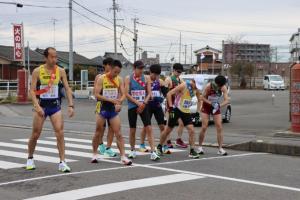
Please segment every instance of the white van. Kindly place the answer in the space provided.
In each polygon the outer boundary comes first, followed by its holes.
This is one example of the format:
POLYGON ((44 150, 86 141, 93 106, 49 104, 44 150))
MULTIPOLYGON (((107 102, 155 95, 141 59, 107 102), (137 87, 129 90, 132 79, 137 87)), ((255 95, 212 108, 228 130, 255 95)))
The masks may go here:
POLYGON ((263 85, 265 90, 285 90, 285 84, 283 78, 279 75, 266 75, 264 76, 263 85))

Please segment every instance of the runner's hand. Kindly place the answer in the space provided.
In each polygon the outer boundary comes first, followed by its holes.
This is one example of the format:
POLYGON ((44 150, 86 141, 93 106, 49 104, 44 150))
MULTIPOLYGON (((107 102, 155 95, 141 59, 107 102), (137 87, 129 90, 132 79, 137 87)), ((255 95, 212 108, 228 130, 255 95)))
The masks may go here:
POLYGON ((121 104, 121 103, 119 100, 115 99, 111 99, 111 103, 113 103, 115 105, 121 104))
POLYGON ((119 104, 115 105, 115 110, 116 112, 120 112, 122 108, 123 107, 119 104))
POLYGON ((69 118, 72 118, 74 115, 74 108, 72 107, 68 107, 68 114, 69 118))
POLYGON ((45 114, 43 109, 39 106, 35 108, 35 110, 40 117, 44 117, 45 114))
POLYGON ((145 104, 142 104, 138 107, 137 112, 139 114, 143 112, 145 108, 145 104))

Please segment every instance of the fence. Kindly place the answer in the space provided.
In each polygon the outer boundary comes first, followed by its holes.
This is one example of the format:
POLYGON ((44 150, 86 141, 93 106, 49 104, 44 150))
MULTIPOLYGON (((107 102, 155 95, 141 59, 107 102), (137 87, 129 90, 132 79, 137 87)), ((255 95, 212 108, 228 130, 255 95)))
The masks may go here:
POLYGON ((10 81, 12 80, 7 81, 9 80, 0 80, 0 99, 5 98, 10 95, 12 96, 16 96, 17 95, 18 83, 16 80, 10 81))

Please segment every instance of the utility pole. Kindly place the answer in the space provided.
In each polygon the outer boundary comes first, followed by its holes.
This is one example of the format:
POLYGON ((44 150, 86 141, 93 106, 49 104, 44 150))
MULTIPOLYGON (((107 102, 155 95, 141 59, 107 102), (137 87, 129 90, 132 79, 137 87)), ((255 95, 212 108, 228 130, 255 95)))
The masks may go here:
POLYGON ((182 36, 181 38, 181 33, 180 31, 180 35, 179 48, 179 64, 181 61, 181 47, 182 43, 181 45, 182 40, 181 42, 182 36))
POLYGON ((56 43, 55 39, 56 25, 56 21, 59 21, 57 19, 53 18, 52 17, 53 25, 53 47, 55 48, 56 43))
POLYGON ((134 63, 136 61, 137 53, 137 35, 138 29, 137 31, 136 25, 138 18, 135 18, 133 19, 134 23, 134 40, 133 38, 134 44, 134 63))
POLYGON ((69 80, 72 81, 73 81, 73 35, 72 18, 72 0, 69 0, 69 80))
POLYGON ((225 60, 224 47, 224 40, 222 40, 222 63, 221 70, 221 74, 224 75, 224 68, 225 60))
POLYGON ((187 45, 183 45, 185 46, 185 63, 186 65, 187 55, 187 45))
POLYGON ((191 45, 191 55, 190 62, 192 66, 193 63, 193 57, 192 44, 191 45))
POLYGON ((117 57, 117 39, 116 24, 116 12, 117 12, 119 8, 118 9, 118 5, 117 5, 115 0, 113 0, 113 8, 112 6, 113 11, 113 15, 114 31, 114 48, 115 60, 117 57))

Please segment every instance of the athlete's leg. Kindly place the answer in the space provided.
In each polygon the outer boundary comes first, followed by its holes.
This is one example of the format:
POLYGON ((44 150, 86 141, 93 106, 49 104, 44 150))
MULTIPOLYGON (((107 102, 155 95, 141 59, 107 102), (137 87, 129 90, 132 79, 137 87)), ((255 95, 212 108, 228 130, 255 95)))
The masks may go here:
POLYGON ((43 126, 45 119, 45 118, 37 114, 39 113, 35 112, 34 111, 33 116, 32 133, 28 143, 28 158, 32 158, 34 153, 38 138, 39 138, 42 131, 43 126))
POLYGON ((57 141, 57 146, 59 153, 60 161, 64 161, 65 159, 65 148, 64 137, 64 133, 63 128, 64 130, 64 125, 62 112, 61 110, 57 112, 50 116, 50 120, 52 124, 53 128, 54 129, 57 141))
POLYGON ((217 114, 219 115, 215 115, 213 116, 215 125, 216 127, 217 135, 217 139, 219 147, 220 148, 222 148, 223 142, 223 131, 222 122, 222 118, 221 114, 217 114))
POLYGON ((105 119, 103 118, 98 114, 96 117, 96 128, 95 133, 93 137, 92 144, 93 150, 93 154, 96 155, 98 154, 97 150, 98 150, 99 143, 101 135, 103 135, 104 129, 105 119))
POLYGON ((204 141, 208 126, 209 120, 209 115, 206 113, 202 112, 201 115, 202 125, 199 137, 199 146, 201 147, 204 141))

